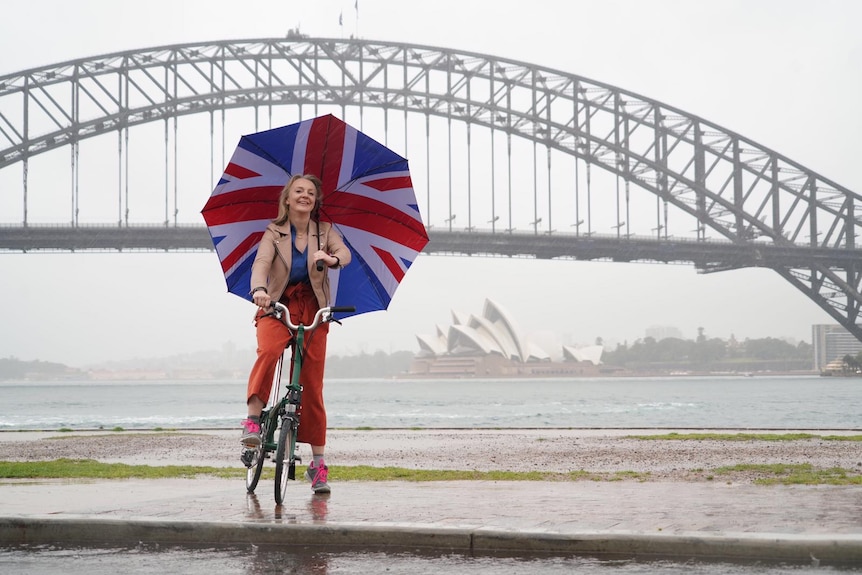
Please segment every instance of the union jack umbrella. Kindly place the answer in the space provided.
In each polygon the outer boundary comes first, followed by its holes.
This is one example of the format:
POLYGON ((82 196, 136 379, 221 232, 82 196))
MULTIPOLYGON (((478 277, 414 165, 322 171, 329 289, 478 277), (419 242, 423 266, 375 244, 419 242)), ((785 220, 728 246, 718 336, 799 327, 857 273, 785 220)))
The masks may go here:
POLYGON ((268 223, 277 216, 279 192, 293 174, 315 174, 322 180, 323 200, 319 219, 333 223, 352 252, 352 264, 342 269, 329 271, 334 306, 356 306, 352 315, 386 309, 406 272, 429 240, 419 211, 408 168, 408 161, 390 149, 332 115, 326 115, 286 126, 243 136, 221 178, 201 212, 207 225, 226 279, 228 291, 250 301, 249 288, 251 268, 261 236, 268 223))

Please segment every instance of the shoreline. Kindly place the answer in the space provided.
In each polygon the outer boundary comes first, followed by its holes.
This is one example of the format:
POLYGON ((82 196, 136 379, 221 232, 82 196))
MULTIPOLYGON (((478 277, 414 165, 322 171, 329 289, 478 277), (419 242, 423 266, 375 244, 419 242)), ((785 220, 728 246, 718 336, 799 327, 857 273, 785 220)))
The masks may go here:
MULTIPOLYGON (((664 426, 636 427, 618 426, 534 426, 530 427, 470 426, 441 426, 429 427, 407 426, 359 426, 355 427, 328 427, 328 433, 350 431, 374 432, 379 431, 450 431, 454 432, 481 431, 560 431, 586 432, 599 431, 612 433, 636 431, 649 432, 730 432, 734 431, 742 433, 766 431, 770 432, 797 433, 833 432, 851 434, 862 433, 862 428, 832 427, 756 427, 748 426, 742 427, 664 426)), ((0 429, 0 434, 34 433, 34 434, 133 433, 208 432, 212 433, 231 432, 238 428, 223 426, 197 427, 159 427, 111 428, 100 427, 86 428, 74 428, 0 429)))
MULTIPOLYGON (((858 430, 811 430, 705 429, 414 429, 329 429, 327 444, 327 460, 337 473, 337 466, 398 467, 421 470, 462 470, 565 473, 577 471, 599 474, 636 474, 629 480, 699 482, 713 480, 714 470, 728 466, 795 465, 808 464, 817 469, 842 468, 862 475, 862 441, 835 441, 820 437, 779 441, 716 439, 640 439, 629 436, 700 433, 769 434, 805 433, 823 436, 859 435, 858 430)), ((152 466, 185 465, 239 468, 239 432, 234 429, 208 430, 116 431, 104 430, 63 432, 53 431, 0 432, 0 461, 43 461, 64 458, 152 466)), ((760 476, 750 469, 715 479, 737 483, 751 483, 760 476)), ((301 444, 299 454, 310 462, 310 448, 301 444)))
MULTIPOLYGON (((808 370, 691 370, 683 369, 661 370, 626 370, 609 372, 552 374, 538 372, 484 375, 478 375, 467 373, 451 373, 442 376, 438 374, 429 375, 422 372, 373 375, 367 377, 388 381, 402 381, 407 382, 422 381, 480 380, 557 379, 561 380, 584 379, 615 379, 665 377, 669 378, 704 377, 743 377, 758 378, 781 377, 815 377, 860 378, 862 374, 857 374, 808 370)), ((171 371, 141 368, 125 370, 84 370, 70 374, 41 376, 32 374, 26 377, 0 379, 0 383, 69 383, 117 381, 149 383, 195 381, 221 381, 226 379, 222 371, 217 374, 196 370, 190 374, 171 371)), ((228 379, 244 380, 248 377, 246 371, 230 372, 228 379)), ((331 375, 330 379, 349 380, 355 378, 331 375)))

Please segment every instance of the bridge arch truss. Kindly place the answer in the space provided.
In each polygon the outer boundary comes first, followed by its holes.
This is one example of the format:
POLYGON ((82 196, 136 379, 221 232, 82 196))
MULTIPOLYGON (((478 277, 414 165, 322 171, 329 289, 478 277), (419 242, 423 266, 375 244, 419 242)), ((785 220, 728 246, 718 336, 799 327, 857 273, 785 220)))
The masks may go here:
POLYGON ((81 219, 79 146, 96 137, 116 137, 116 229, 132 228, 129 173, 130 135, 140 126, 162 122, 165 148, 164 228, 179 228, 181 186, 178 181, 178 118, 208 114, 211 179, 220 173, 228 140, 231 110, 253 110, 254 131, 332 110, 362 129, 373 125, 387 142, 410 158, 424 216, 432 228, 432 251, 647 261, 689 261, 705 272, 760 265, 776 271, 860 339, 859 195, 786 157, 707 120, 624 89, 546 67, 488 55, 401 43, 296 37, 173 45, 75 60, 0 77, 0 174, 6 174, 0 199, 2 221, 23 237, 35 229, 30 196, 30 163, 39 155, 69 150, 71 218, 66 228, 86 228, 81 219), (295 118, 282 115, 284 108, 297 111, 295 118))

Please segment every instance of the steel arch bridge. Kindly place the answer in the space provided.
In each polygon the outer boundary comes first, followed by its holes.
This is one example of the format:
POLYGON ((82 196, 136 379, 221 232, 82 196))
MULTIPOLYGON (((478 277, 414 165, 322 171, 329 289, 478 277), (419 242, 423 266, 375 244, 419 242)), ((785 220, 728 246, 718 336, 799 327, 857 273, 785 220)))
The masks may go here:
POLYGON ((704 272, 756 266, 772 268, 862 341, 860 305, 859 195, 778 153, 695 115, 629 91, 558 70, 489 55, 401 43, 290 37, 173 45, 75 60, 0 77, 0 222, 0 250, 212 249, 204 228, 181 221, 178 137, 179 117, 209 115, 210 181, 220 173, 232 110, 253 110, 254 131, 271 126, 284 108, 312 115, 332 109, 362 129, 374 123, 388 145, 391 134, 403 135, 403 153, 408 156, 432 240, 426 251, 440 253, 692 263, 704 272), (112 184, 117 219, 111 223, 89 223, 81 210, 91 189, 80 185, 81 174, 90 172, 79 156, 82 143, 100 137, 116 137, 116 161, 112 184), (68 152, 70 221, 39 223, 30 187, 34 162, 59 150, 68 152), (155 123, 164 124, 164 190, 136 190, 128 174, 135 157, 129 140, 139 127, 155 123), (134 198, 161 198, 164 191, 164 222, 134 222, 134 198), (443 213, 442 226, 431 216, 443 213))

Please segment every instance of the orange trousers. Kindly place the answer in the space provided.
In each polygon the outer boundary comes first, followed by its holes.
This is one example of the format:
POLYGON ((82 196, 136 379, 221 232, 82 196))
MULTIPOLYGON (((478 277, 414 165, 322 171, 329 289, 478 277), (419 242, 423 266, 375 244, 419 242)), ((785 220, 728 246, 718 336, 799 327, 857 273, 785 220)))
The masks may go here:
MULTIPOLYGON (((317 446, 325 446, 327 421, 323 398, 323 380, 329 323, 324 323, 312 332, 304 332, 303 361, 299 381, 303 389, 300 411, 300 424, 296 441, 317 446)), ((262 309, 255 320, 257 337, 257 358, 250 373, 247 391, 247 401, 256 396, 266 404, 273 386, 277 364, 293 334, 282 321, 270 316, 265 318, 262 309)), ((287 288, 281 300, 288 308, 292 323, 309 325, 320 306, 310 286, 306 284, 298 284, 287 288)), ((284 370, 281 389, 289 385, 292 368, 291 357, 284 358, 284 370)))

